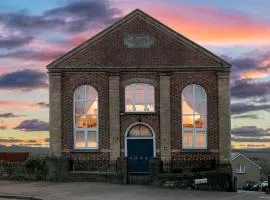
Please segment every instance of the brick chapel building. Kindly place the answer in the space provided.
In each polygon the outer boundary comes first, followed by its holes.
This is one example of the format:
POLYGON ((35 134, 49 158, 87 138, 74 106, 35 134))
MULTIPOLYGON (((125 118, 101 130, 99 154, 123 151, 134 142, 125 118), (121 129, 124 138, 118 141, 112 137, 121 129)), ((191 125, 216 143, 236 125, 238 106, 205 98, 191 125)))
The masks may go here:
POLYGON ((53 154, 57 156, 109 160, 115 160, 119 157, 155 157, 162 160, 181 159, 215 159, 217 164, 230 164, 230 87, 229 82, 230 66, 227 62, 143 12, 137 9, 47 66, 49 75, 50 107, 50 147, 53 154))

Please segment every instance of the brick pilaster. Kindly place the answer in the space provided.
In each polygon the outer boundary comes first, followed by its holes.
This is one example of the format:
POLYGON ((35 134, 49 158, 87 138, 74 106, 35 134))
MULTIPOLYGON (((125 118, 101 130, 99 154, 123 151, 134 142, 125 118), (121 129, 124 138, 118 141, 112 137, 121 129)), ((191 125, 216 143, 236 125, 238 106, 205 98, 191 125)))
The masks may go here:
POLYGON ((50 134, 50 149, 52 154, 56 156, 61 156, 62 148, 62 144, 61 139, 62 131, 61 127, 62 119, 61 88, 61 74, 59 73, 50 73, 49 76, 49 116, 50 126, 49 130, 50 134))
POLYGON ((170 102, 170 76, 168 76, 160 75, 160 139, 161 147, 160 145, 161 158, 162 160, 166 160, 171 158, 171 121, 170 102))
POLYGON ((230 98, 230 74, 227 72, 221 73, 223 72, 219 72, 218 74, 217 72, 218 84, 218 120, 219 142, 219 156, 220 164, 228 164, 230 163, 231 143, 231 125, 230 98))
POLYGON ((109 77, 109 116, 110 144, 110 159, 112 160, 116 160, 119 156, 120 158, 120 101, 119 82, 119 76, 115 75, 109 77))

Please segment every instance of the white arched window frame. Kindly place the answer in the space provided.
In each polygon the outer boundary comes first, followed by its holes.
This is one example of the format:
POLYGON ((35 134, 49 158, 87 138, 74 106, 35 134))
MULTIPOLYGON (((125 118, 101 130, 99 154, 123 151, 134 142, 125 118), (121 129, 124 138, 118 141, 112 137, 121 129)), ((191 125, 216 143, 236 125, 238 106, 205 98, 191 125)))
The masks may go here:
POLYGON ((185 87, 182 93, 182 99, 181 103, 182 107, 182 149, 207 149, 207 95, 204 89, 200 85, 192 84, 185 87))
POLYGON ((73 100, 74 132, 74 149, 98 149, 98 94, 96 90, 92 86, 88 85, 80 85, 74 92, 73 100))
POLYGON ((127 140, 132 139, 153 139, 153 156, 156 157, 156 135, 152 127, 146 123, 140 122, 136 122, 134 123, 128 127, 125 133, 125 154, 126 158, 128 156, 127 147, 127 140), (138 126, 145 127, 147 128, 142 131, 145 133, 143 133, 139 130, 140 133, 137 133, 139 132, 135 130, 135 134, 130 132, 134 130, 133 128, 138 126), (149 131, 150 129, 151 133, 149 131))
POLYGON ((127 85, 125 88, 125 112, 155 112, 155 89, 153 85, 145 83, 134 83, 127 85))

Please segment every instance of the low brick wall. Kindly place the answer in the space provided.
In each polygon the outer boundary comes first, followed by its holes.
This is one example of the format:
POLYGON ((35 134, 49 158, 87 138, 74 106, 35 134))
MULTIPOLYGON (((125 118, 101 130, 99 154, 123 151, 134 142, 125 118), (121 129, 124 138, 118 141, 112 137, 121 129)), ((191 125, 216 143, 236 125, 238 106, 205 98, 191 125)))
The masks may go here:
MULTIPOLYGON (((26 163, 12 163, 0 162, 0 178, 9 179, 40 180, 59 181, 79 181, 102 182, 121 184, 127 184, 130 177, 128 170, 128 163, 126 158, 119 158, 115 161, 106 163, 101 165, 99 161, 94 161, 88 162, 86 159, 76 163, 68 158, 48 157, 46 158, 29 159, 26 163)), ((149 176, 145 177, 147 180, 147 184, 163 187, 181 188, 185 188, 203 190, 230 191, 235 191, 234 186, 237 181, 233 179, 230 166, 222 166, 216 170, 197 172, 187 171, 180 173, 169 173, 162 170, 160 159, 151 159, 149 162, 149 176)))
POLYGON ((233 186, 233 180, 231 174, 224 170, 217 170, 213 171, 209 171, 193 173, 178 173, 174 174, 164 173, 160 173, 157 177, 153 183, 155 185, 164 187, 181 188, 195 189, 202 190, 228 191, 234 191, 233 186), (203 183, 195 183, 195 179, 199 182, 204 179, 203 183), (205 184, 205 179, 207 181, 205 184))
MULTIPOLYGON (((42 169, 34 167, 35 168, 29 167, 28 163, 24 162, 9 162, 1 160, 0 163, 0 179, 9 180, 44 180, 46 175, 45 173, 45 176, 43 176, 45 172, 44 173, 43 168, 42 169)), ((45 169, 46 167, 46 166, 44 167, 45 169)))
POLYGON ((68 175, 65 180, 68 181, 77 181, 97 182, 105 182, 110 183, 121 184, 122 182, 121 178, 117 173, 109 172, 97 172, 79 171, 72 171, 68 173, 68 175))

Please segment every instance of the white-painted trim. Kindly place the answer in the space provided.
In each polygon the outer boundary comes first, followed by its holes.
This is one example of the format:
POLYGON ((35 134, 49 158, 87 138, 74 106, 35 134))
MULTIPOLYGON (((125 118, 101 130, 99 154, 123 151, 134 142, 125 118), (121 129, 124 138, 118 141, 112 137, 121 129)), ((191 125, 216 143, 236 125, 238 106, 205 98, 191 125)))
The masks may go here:
POLYGON ((156 146, 155 133, 152 127, 146 123, 142 122, 136 122, 132 124, 126 129, 125 136, 125 157, 129 156, 127 154, 127 140, 130 139, 152 139, 153 141, 153 157, 156 157, 156 146), (130 130, 132 128, 137 125, 143 125, 150 129, 152 133, 152 137, 127 137, 130 130))
POLYGON ((239 153, 238 154, 238 155, 231 159, 234 160, 240 156, 241 156, 247 160, 251 163, 258 167, 260 170, 261 168, 261 167, 245 156, 243 154, 239 153))

